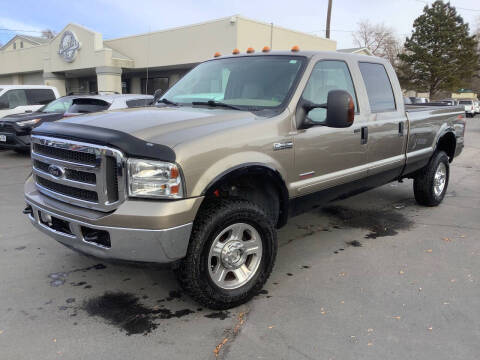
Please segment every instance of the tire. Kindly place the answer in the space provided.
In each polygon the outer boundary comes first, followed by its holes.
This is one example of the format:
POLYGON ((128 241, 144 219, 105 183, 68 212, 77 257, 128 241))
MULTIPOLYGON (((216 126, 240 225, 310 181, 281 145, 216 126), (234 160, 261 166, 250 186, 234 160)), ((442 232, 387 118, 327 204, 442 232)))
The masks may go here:
POLYGON ((201 304, 210 309, 223 310, 243 304, 259 293, 272 271, 277 253, 277 245, 276 232, 272 221, 261 207, 248 200, 217 200, 211 201, 201 208, 193 227, 189 245, 186 256, 175 270, 179 282, 184 291, 201 304), (241 259, 233 265, 228 262, 232 259, 229 252, 230 246, 234 246, 253 243, 257 242, 257 252, 253 255, 246 255, 248 251, 236 250, 234 258, 241 259), (243 274, 247 274, 250 267, 252 270, 242 283, 236 274, 240 269, 231 270, 227 269, 223 281, 217 279, 225 263, 230 266, 239 266, 244 256, 245 263, 241 266, 243 274), (233 232, 236 228, 240 237, 233 237, 233 232), (244 242, 235 241, 241 237, 244 242), (223 250, 215 252, 219 247, 223 250), (248 230, 239 230, 244 228, 248 230))
POLYGON ((418 204, 425 206, 437 206, 442 202, 447 190, 449 179, 449 159, 447 155, 444 151, 438 151, 433 155, 428 164, 414 179, 413 185, 415 198, 418 204), (439 174, 443 168, 444 172, 444 175, 439 174), (444 186, 440 186, 442 182, 444 186))

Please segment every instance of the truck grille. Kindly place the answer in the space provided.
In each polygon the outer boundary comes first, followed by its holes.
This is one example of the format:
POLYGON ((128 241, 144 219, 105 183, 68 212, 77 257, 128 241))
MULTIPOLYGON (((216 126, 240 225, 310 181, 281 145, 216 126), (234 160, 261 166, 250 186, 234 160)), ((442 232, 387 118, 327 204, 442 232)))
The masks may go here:
POLYGON ((118 150, 102 146, 61 139, 32 135, 32 148, 33 172, 38 190, 45 195, 66 202, 76 205, 102 211, 110 211, 115 209, 125 198, 124 158, 122 153, 118 150))

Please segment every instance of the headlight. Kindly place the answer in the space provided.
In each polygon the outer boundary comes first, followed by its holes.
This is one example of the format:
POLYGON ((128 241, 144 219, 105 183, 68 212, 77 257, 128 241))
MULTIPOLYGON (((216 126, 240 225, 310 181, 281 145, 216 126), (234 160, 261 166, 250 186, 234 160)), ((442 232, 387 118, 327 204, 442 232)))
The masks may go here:
POLYGON ((158 161, 139 159, 128 159, 127 163, 128 169, 128 185, 129 195, 133 197, 164 198, 183 198, 183 190, 180 172, 177 165, 172 163, 158 161))
POLYGON ((28 120, 16 122, 17 125, 21 127, 30 126, 32 126, 38 123, 38 122, 42 120, 39 118, 34 119, 28 120))

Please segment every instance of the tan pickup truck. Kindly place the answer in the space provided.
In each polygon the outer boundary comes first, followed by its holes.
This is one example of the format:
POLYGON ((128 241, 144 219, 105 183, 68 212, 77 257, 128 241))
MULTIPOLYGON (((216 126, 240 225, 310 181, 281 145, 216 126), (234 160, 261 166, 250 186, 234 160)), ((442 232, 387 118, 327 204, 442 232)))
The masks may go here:
POLYGON ((276 229, 285 225, 289 217, 314 206, 404 178, 414 178, 414 196, 419 204, 435 207, 443 200, 449 180, 449 164, 462 151, 465 127, 464 109, 448 106, 415 106, 405 109, 402 94, 395 72, 389 63, 379 58, 331 52, 286 51, 223 56, 201 63, 164 94, 156 106, 87 115, 41 125, 32 132, 33 173, 25 185, 26 213, 36 228, 70 248, 96 257, 141 262, 171 263, 183 288, 196 300, 209 308, 224 309, 241 304, 259 292, 272 271, 277 251, 276 229))

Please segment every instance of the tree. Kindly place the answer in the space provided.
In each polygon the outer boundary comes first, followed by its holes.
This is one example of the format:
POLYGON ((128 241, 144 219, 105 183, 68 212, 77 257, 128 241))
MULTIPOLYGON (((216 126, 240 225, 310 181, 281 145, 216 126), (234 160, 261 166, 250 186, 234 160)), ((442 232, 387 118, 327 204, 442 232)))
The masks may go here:
POLYGON ((412 36, 405 38, 404 51, 398 56, 401 62, 399 68, 399 76, 403 87, 409 89, 429 91, 432 98, 441 90, 449 91, 456 90, 469 82, 473 74, 478 68, 477 42, 474 35, 469 36, 469 27, 457 13, 454 7, 449 4, 439 0, 423 8, 423 14, 414 21, 412 36))
POLYGON ((383 23, 379 24, 372 24, 367 20, 363 20, 358 23, 358 30, 352 34, 353 40, 357 47, 367 48, 373 55, 385 58, 389 60, 394 65, 396 64, 398 55, 401 50, 401 45, 392 28, 387 27, 383 23))
POLYGON ((55 32, 50 29, 45 29, 41 31, 41 37, 48 39, 53 39, 55 36, 56 35, 55 32))

